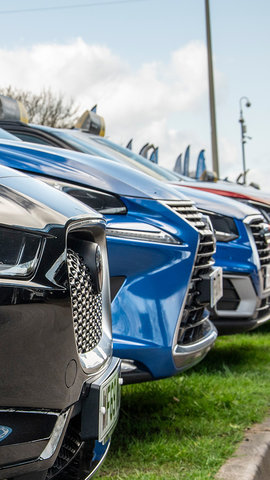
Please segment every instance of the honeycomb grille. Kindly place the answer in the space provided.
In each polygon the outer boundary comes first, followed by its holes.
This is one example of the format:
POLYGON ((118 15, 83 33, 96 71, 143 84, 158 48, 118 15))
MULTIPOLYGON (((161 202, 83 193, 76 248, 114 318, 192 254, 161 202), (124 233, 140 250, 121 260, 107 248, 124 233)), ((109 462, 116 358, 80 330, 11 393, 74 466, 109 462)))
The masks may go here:
POLYGON ((205 306, 198 301, 199 291, 199 284, 205 274, 209 274, 214 263, 212 256, 215 252, 215 239, 214 234, 209 225, 204 219, 202 215, 192 201, 169 201, 165 204, 182 218, 190 223, 199 233, 199 245, 188 290, 187 298, 181 322, 178 338, 178 344, 191 343, 197 340, 201 336, 205 326, 205 321, 208 317, 205 310, 205 306))
POLYGON ((72 310, 75 336, 78 353, 83 354, 93 349, 100 341, 102 334, 102 293, 96 294, 93 290, 93 284, 90 272, 88 268, 84 263, 82 258, 72 250, 68 248, 67 255, 67 263, 71 297, 72 310))

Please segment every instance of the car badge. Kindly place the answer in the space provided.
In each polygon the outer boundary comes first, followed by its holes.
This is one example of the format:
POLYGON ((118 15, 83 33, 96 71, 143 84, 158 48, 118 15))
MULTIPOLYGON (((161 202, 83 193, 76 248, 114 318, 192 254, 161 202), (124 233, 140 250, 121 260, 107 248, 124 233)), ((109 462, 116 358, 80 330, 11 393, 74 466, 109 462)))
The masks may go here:
POLYGON ((11 435, 12 429, 12 428, 6 426, 0 425, 0 442, 4 440, 10 433, 11 435))

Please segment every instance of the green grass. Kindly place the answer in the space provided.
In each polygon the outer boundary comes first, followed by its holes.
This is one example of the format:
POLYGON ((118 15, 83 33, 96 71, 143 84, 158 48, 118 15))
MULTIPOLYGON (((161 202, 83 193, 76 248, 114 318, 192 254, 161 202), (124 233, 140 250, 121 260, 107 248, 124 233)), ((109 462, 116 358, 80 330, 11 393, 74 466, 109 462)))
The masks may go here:
POLYGON ((251 333, 218 338, 214 348, 200 364, 188 372, 172 378, 142 384, 126 386, 122 388, 122 403, 119 422, 113 436, 110 452, 97 477, 102 479, 127 480, 205 480, 213 479, 214 475, 227 458, 234 452, 236 445, 243 437, 244 430, 255 422, 261 421, 269 411, 270 401, 270 327, 267 325, 251 333))

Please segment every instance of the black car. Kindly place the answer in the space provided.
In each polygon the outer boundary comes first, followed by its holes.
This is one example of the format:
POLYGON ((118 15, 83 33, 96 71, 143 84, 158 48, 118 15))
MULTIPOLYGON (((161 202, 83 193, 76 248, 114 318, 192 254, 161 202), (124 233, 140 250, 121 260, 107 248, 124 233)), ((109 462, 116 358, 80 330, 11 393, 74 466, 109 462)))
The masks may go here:
POLYGON ((95 470, 106 454, 113 429, 117 421, 120 400, 119 383, 120 361, 112 356, 112 343, 109 283, 105 231, 105 222, 102 216, 76 200, 30 177, 5 167, 0 167, 0 479, 15 478, 19 477, 23 480, 61 479, 70 477, 85 478, 95 470))

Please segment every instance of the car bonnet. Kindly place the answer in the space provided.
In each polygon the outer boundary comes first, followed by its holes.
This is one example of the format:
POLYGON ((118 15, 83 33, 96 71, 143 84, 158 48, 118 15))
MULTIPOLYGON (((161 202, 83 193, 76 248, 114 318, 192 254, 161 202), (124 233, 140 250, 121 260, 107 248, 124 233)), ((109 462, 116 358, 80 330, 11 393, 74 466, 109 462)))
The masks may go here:
POLYGON ((13 227, 21 227, 46 231, 49 225, 55 224, 62 225, 66 224, 69 220, 86 219, 100 219, 103 217, 95 211, 68 195, 44 183, 10 168, 0 166, 0 224, 13 227))
POLYGON ((223 197, 219 195, 191 188, 178 186, 177 188, 185 193, 191 200, 195 202, 196 206, 200 209, 207 211, 212 212, 219 214, 236 218, 242 220, 247 216, 256 214, 260 213, 254 208, 249 206, 248 205, 237 200, 231 199, 227 197, 223 197))
POLYGON ((0 164, 21 170, 27 173, 33 173, 52 177, 87 186, 123 196, 161 200, 186 199, 186 195, 179 190, 132 168, 106 159, 68 150, 23 142, 11 142, 7 140, 0 140, 0 164))

